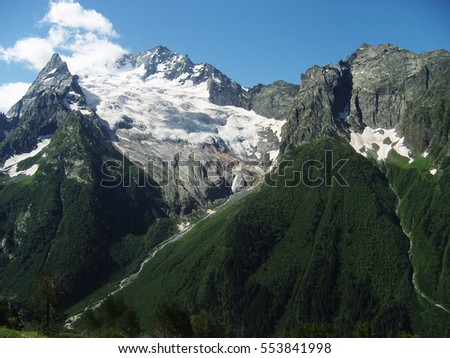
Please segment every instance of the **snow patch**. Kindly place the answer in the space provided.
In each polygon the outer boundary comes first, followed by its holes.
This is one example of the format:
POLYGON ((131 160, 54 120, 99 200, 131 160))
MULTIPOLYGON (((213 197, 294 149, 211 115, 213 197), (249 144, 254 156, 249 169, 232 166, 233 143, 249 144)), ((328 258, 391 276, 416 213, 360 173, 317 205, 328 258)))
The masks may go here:
POLYGON ((277 159, 279 155, 279 150, 272 150, 274 151, 269 151, 270 160, 273 161, 277 159))
POLYGON ((232 183, 231 189, 233 193, 236 193, 240 183, 242 179, 242 176, 240 172, 238 172, 234 177, 232 183))
POLYGON ((79 106, 78 103, 69 103, 68 106, 71 110, 75 111, 79 111, 84 115, 90 115, 92 112, 90 110, 79 106))
POLYGON ((73 91, 70 91, 66 96, 63 101, 65 106, 69 109, 73 111, 79 111, 84 115, 88 115, 92 114, 92 112, 89 108, 85 108, 85 106, 80 106, 78 100, 81 96, 80 94, 73 91))
POLYGON ((214 76, 216 75, 212 74, 212 80, 217 83, 220 84, 221 84, 221 80, 218 78, 214 76))
POLYGON ((31 176, 35 174, 37 171, 39 167, 39 165, 37 164, 35 164, 28 169, 24 171, 23 170, 23 174, 27 176, 31 176))
POLYGON ((177 225, 178 229, 179 232, 182 233, 180 232, 185 232, 190 226, 191 225, 190 222, 183 222, 177 225))
POLYGON ((189 79, 190 74, 186 72, 182 74, 178 77, 179 81, 182 81, 187 79, 188 77, 189 79))
POLYGON ((357 152, 367 157, 372 156, 379 160, 386 160, 390 151, 394 150, 400 155, 408 158, 410 164, 413 160, 410 155, 410 151, 404 143, 404 137, 399 137, 395 129, 385 129, 381 128, 373 129, 370 127, 365 127, 363 133, 359 133, 351 131, 350 136, 351 134, 350 144, 357 152))
POLYGON ((26 170, 20 171, 16 170, 19 163, 27 159, 35 156, 40 153, 43 149, 49 145, 51 140, 49 137, 41 137, 36 149, 28 153, 25 153, 13 156, 6 160, 4 166, 0 169, 3 173, 8 174, 11 179, 19 175, 25 175, 30 176, 35 174, 39 166, 36 164, 26 170))

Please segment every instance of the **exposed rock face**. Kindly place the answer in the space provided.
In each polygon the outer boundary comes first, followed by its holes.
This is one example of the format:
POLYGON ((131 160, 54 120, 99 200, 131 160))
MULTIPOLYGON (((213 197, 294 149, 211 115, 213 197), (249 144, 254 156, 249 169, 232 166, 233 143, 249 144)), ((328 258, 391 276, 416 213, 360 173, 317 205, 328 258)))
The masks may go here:
POLYGON ((448 136, 450 124, 450 54, 446 51, 433 51, 418 55, 391 45, 370 46, 362 45, 357 51, 335 66, 314 66, 303 75, 301 87, 280 81, 267 85, 259 85, 249 89, 240 85, 209 64, 194 64, 189 58, 161 46, 135 55, 127 55, 120 60, 114 73, 86 79, 71 75, 65 64, 56 53, 36 79, 25 96, 0 121, 0 161, 12 155, 31 151, 37 144, 41 136, 52 135, 69 111, 77 111, 89 116, 99 128, 102 121, 104 134, 108 137, 107 129, 115 132, 114 145, 129 158, 144 167, 152 159, 158 167, 149 174, 162 186, 166 200, 174 212, 188 212, 197 206, 249 186, 268 169, 278 154, 281 128, 286 118, 280 152, 286 152, 300 143, 309 142, 323 135, 339 136, 349 139, 352 132, 362 133, 365 127, 395 129, 396 133, 415 154, 420 154, 427 150, 434 158, 449 153, 448 136), (214 166, 213 162, 220 163, 222 167, 214 166), (170 178, 165 185, 167 172, 170 178))
POLYGON ((439 149, 446 145, 448 132, 449 125, 445 120, 445 116, 449 119, 448 109, 449 103, 445 103, 446 98, 450 99, 450 54, 446 51, 433 51, 417 55, 409 51, 390 45, 384 45, 376 47, 363 46, 347 59, 351 67, 353 87, 350 111, 359 115, 358 120, 371 127, 396 128, 406 138, 406 143, 416 154, 420 154, 430 146, 434 149, 439 149), (440 109, 441 105, 445 110, 440 109))
POLYGON ((41 70, 36 79, 32 84, 24 97, 9 110, 7 114, 9 118, 21 117, 23 110, 30 106, 31 103, 36 100, 47 92, 51 92, 63 99, 71 90, 81 96, 83 95, 82 91, 77 81, 77 76, 73 76, 69 71, 66 63, 62 61, 58 54, 54 54, 45 67, 41 70))
POLYGON ((158 46, 150 50, 142 52, 135 55, 126 55, 118 62, 122 66, 131 66, 135 68, 144 65, 145 70, 144 79, 163 71, 165 79, 170 80, 178 79, 182 83, 190 80, 195 86, 206 81, 208 85, 208 89, 210 96, 210 101, 215 104, 223 106, 228 105, 232 105, 237 107, 248 108, 249 100, 248 90, 226 76, 210 64, 194 64, 187 55, 183 55, 172 51, 162 46, 158 46))
MULTIPOLYGON (((185 213, 218 198, 222 198, 251 185, 267 171, 277 156, 281 137, 281 129, 299 87, 280 82, 267 86, 260 85, 250 90, 233 81, 209 64, 194 64, 188 57, 159 46, 151 50, 134 55, 124 56, 111 73, 79 78, 71 74, 59 55, 55 54, 37 77, 23 98, 11 108, 7 115, 0 118, 0 165, 13 156, 30 152, 35 149, 43 138, 53 135, 72 111, 87 117, 103 132, 106 140, 112 139, 114 144, 124 155, 125 160, 129 159, 142 168, 162 187, 165 200, 173 213, 185 213)), ((90 177, 75 153, 67 153, 69 157, 64 174, 81 182, 89 182, 90 177)), ((69 133, 65 141, 73 142, 69 133)))
POLYGON ((277 81, 269 85, 264 85, 260 84, 250 89, 250 99, 249 108, 259 114, 269 118, 274 118, 280 120, 284 120, 291 116, 294 107, 295 99, 299 91, 299 86, 282 81, 277 81))
POLYGON ((160 46, 148 51, 122 58, 114 75, 95 78, 80 79, 80 85, 90 93, 98 95, 98 99, 89 105, 104 119, 115 132, 116 138, 115 146, 137 165, 147 170, 163 189, 165 200, 175 213, 186 213, 213 200, 226 197, 237 191, 250 186, 266 172, 278 154, 281 137, 281 129, 299 87, 281 82, 266 86, 260 85, 250 90, 236 83, 209 64, 195 64, 187 57, 160 46), (117 90, 114 86, 125 90, 117 90))
POLYGON ((7 113, 7 118, 3 120, 3 129, 12 133, 6 140, 0 144, 0 161, 13 154, 31 151, 35 146, 40 136, 44 136, 52 134, 56 131, 59 121, 65 117, 66 112, 70 110, 70 105, 74 103, 82 109, 86 106, 83 93, 77 81, 77 76, 73 76, 69 71, 65 62, 63 62, 58 54, 54 54, 49 62, 39 74, 23 98, 14 105, 7 113))
POLYGON ((163 46, 158 46, 150 50, 142 52, 135 55, 126 55, 119 61, 119 65, 124 67, 129 66, 136 68, 142 65, 146 68, 143 78, 147 78, 160 72, 164 72, 164 78, 170 80, 178 79, 182 83, 189 80, 195 85, 207 82, 210 102, 221 106, 234 106, 246 109, 269 118, 284 120, 291 112, 294 99, 298 92, 299 86, 280 81, 267 85, 260 84, 250 89, 244 87, 229 78, 213 66, 205 63, 195 65, 188 56, 174 52, 163 46))
POLYGON ((450 53, 443 50, 427 52, 418 55, 389 44, 377 46, 363 45, 344 61, 340 61, 336 66, 327 65, 323 67, 315 66, 307 71, 303 76, 300 91, 296 99, 295 111, 285 128, 285 138, 282 148, 285 151, 302 142, 307 142, 325 134, 349 136, 349 130, 362 131, 366 125, 373 128, 395 129, 405 138, 405 142, 414 154, 420 154, 429 148, 436 157, 443 151, 448 154, 448 144, 450 93, 450 53))
POLYGON ((262 178, 267 170, 270 160, 266 165, 262 162, 256 161, 243 161, 237 158, 225 148, 221 148, 219 142, 216 146, 209 144, 205 144, 201 147, 192 146, 183 142, 160 141, 145 137, 142 141, 121 130, 119 134, 122 140, 116 143, 116 147, 125 154, 127 158, 153 178, 162 190, 164 198, 172 213, 183 215, 201 207, 216 199, 225 198, 236 192, 253 185, 256 180, 262 178))
POLYGON ((301 87, 295 102, 294 112, 285 127, 284 134, 285 141, 282 145, 289 145, 294 146, 300 143, 311 141, 324 134, 330 134, 342 128, 344 112, 348 105, 348 99, 351 89, 348 82, 349 78, 347 65, 343 64, 337 68, 330 66, 321 67, 317 66, 310 68, 302 78, 301 87))
POLYGON ((8 123, 7 118, 3 113, 0 113, 0 142, 4 140, 5 138, 5 128, 8 123))

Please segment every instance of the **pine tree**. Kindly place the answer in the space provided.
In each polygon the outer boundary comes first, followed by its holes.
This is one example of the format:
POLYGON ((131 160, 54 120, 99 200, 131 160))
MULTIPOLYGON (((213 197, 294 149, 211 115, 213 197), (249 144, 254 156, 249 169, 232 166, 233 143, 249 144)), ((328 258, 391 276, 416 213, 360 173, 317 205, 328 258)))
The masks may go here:
POLYGON ((37 290, 34 297, 32 305, 34 319, 37 323, 40 331, 46 335, 53 335, 58 331, 63 321, 63 307, 62 303, 63 293, 59 280, 54 275, 45 269, 37 276, 37 290))

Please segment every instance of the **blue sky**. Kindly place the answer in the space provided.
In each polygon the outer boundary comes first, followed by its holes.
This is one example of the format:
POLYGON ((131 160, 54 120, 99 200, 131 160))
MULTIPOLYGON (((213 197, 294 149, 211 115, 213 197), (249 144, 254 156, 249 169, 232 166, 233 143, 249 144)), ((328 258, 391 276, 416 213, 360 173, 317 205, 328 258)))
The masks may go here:
POLYGON ((130 0, 125 2, 121 0, 85 0, 71 1, 78 5, 79 14, 72 11, 60 11, 56 17, 49 16, 50 4, 49 0, 0 0, 0 85, 19 81, 28 83, 33 80, 51 48, 39 49, 42 44, 48 47, 49 30, 57 28, 68 29, 85 37, 74 42, 74 33, 66 34, 66 38, 53 47, 72 59, 68 67, 76 67, 76 60, 82 63, 89 55, 89 49, 98 49, 97 53, 112 51, 113 56, 119 55, 121 50, 135 52, 151 48, 160 44, 178 52, 189 55, 194 62, 209 62, 233 79, 246 86, 272 82, 279 79, 294 83, 299 83, 300 74, 315 64, 323 65, 336 62, 350 54, 363 42, 374 45, 388 42, 416 52, 437 49, 450 49, 450 2, 445 0, 413 0, 369 1, 343 0, 339 1, 267 0, 130 0), (81 20, 72 26, 70 22, 77 16, 96 16, 103 27, 93 28, 81 20), (39 41, 14 47, 22 39, 46 39, 47 43, 39 41), (94 43, 89 44, 85 41, 94 38, 94 43), (95 14, 84 10, 96 10, 95 14))

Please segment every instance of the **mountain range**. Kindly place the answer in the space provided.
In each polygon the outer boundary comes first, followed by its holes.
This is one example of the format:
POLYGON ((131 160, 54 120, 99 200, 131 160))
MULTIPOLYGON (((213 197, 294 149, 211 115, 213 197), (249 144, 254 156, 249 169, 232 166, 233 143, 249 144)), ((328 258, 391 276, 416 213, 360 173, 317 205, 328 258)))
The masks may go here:
MULTIPOLYGON (((6 114, 0 114, 0 297, 24 306, 36 288, 36 277, 45 270, 56 276, 64 290, 63 301, 70 324, 96 309, 111 292, 135 308, 145 334, 162 335, 159 320, 162 302, 173 302, 195 327, 207 326, 207 336, 330 336, 347 337, 448 336, 450 329, 449 199, 450 53, 444 49, 417 54, 389 44, 374 46, 364 44, 337 65, 315 66, 302 73, 300 86, 281 81, 246 89, 209 64, 195 64, 187 57, 161 46, 133 55, 125 55, 111 68, 94 75, 73 75, 58 54, 54 54, 25 94, 6 114)), ((168 335, 183 336, 189 333, 172 330, 168 335)))

